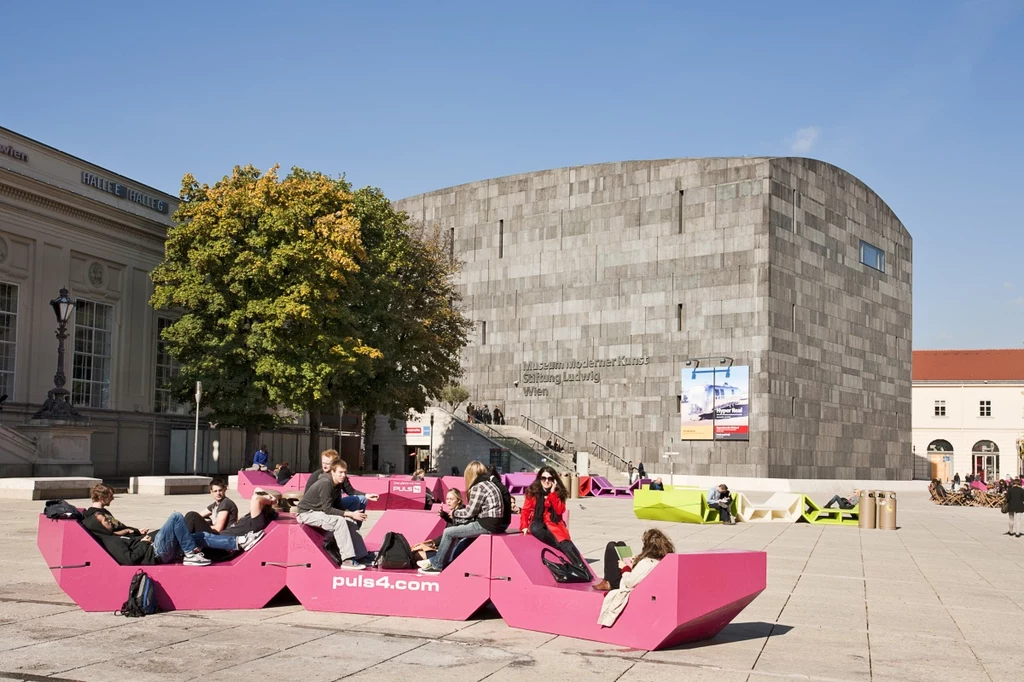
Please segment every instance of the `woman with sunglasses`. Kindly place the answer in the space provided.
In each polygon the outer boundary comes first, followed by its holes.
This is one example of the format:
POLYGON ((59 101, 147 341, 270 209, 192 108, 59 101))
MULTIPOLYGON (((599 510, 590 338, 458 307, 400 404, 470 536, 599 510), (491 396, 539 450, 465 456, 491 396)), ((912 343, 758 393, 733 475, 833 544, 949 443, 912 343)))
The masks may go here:
POLYGON ((538 472, 536 479, 527 490, 520 518, 520 529, 522 533, 532 535, 544 543, 562 552, 570 560, 581 565, 586 565, 578 550, 572 542, 565 521, 567 491, 555 471, 550 466, 544 466, 538 472))

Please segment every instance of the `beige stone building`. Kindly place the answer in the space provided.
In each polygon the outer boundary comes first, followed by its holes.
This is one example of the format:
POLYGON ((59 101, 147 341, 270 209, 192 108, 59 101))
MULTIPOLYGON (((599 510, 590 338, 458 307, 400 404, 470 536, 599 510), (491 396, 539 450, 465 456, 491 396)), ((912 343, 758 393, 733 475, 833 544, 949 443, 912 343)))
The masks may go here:
POLYGON ((9 473, 18 473, 19 429, 41 407, 53 385, 57 361, 56 319, 49 303, 65 286, 78 304, 69 324, 66 365, 67 385, 79 412, 90 419, 92 460, 99 477, 166 471, 171 427, 175 421, 184 422, 157 379, 172 370, 172 361, 159 345, 158 332, 165 319, 147 304, 152 291, 150 272, 162 259, 166 232, 178 202, 175 197, 0 127, 0 393, 7 396, 1 415, 9 473))

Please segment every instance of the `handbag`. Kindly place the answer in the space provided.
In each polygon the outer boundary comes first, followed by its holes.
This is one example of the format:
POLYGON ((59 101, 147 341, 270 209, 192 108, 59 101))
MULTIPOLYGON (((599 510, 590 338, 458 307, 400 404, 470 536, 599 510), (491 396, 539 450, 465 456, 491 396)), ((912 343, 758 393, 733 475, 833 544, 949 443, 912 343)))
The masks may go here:
POLYGON ((552 575, 556 582, 561 583, 591 583, 593 579, 588 570, 571 562, 566 560, 550 549, 546 548, 542 550, 541 557, 542 561, 552 575), (552 555, 553 559, 548 558, 548 554, 552 555))
POLYGON ((1001 506, 1001 513, 1006 514, 1010 513, 1009 512, 1009 505, 1008 501, 1004 501, 1001 506))

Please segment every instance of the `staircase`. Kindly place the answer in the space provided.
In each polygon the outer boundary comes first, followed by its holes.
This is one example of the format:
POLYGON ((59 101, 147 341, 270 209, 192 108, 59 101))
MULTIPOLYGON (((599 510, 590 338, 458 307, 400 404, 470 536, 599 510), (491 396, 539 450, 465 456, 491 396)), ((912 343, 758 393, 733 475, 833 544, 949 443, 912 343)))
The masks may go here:
POLYGON ((0 476, 31 476, 34 462, 36 461, 36 445, 35 441, 6 426, 0 426, 0 476))
MULTIPOLYGON (((543 452, 553 452, 544 445, 547 440, 554 440, 565 446, 565 452, 562 456, 569 454, 569 464, 572 464, 571 453, 575 453, 578 449, 573 440, 549 428, 535 419, 526 415, 519 415, 519 426, 495 427, 501 429, 517 429, 516 433, 521 439, 530 441, 543 452)), ((592 441, 589 447, 582 448, 590 452, 589 469, 591 475, 603 476, 615 485, 628 485, 627 462, 612 451, 592 441)))
POLYGON ((546 465, 551 466, 557 470, 573 471, 572 454, 565 452, 559 453, 545 447, 543 443, 537 441, 529 431, 521 427, 513 425, 490 425, 477 422, 469 423, 455 417, 467 426, 475 430, 491 440, 496 442, 514 454, 520 459, 529 463, 534 470, 546 465))

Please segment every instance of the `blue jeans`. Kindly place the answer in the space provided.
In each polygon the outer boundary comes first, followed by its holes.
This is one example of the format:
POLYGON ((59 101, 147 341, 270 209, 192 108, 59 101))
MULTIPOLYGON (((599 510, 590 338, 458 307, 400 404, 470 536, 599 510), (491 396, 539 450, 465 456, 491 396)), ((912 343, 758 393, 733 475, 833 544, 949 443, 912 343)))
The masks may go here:
POLYGON ((354 512, 366 510, 367 503, 367 499, 365 495, 347 495, 349 496, 344 496, 339 499, 337 507, 346 511, 354 512))
POLYGON ((189 532, 182 514, 174 512, 152 538, 155 552, 161 563, 174 563, 184 554, 196 549, 197 543, 189 532))
POLYGON ((486 534, 489 532, 482 527, 479 522, 474 521, 467 524, 447 527, 442 534, 440 543, 437 552, 431 560, 431 567, 438 569, 442 569, 449 563, 447 557, 454 544, 461 540, 469 538, 474 538, 486 534))
POLYGON ((205 532, 200 532, 191 534, 192 539, 198 546, 227 551, 236 551, 238 548, 238 537, 234 536, 216 534, 205 532))

